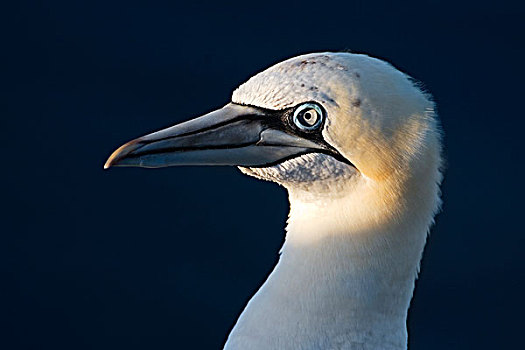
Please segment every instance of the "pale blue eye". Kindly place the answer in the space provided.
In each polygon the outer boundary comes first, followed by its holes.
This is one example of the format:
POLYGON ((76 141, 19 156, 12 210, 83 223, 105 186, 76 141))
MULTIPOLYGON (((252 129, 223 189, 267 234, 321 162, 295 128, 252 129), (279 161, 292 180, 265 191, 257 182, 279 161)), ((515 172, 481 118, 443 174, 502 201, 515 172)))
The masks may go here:
POLYGON ((299 128, 303 130, 310 131, 314 130, 320 127, 323 121, 324 116, 322 110, 320 106, 314 103, 305 103, 296 108, 293 115, 293 121, 295 125, 299 128))

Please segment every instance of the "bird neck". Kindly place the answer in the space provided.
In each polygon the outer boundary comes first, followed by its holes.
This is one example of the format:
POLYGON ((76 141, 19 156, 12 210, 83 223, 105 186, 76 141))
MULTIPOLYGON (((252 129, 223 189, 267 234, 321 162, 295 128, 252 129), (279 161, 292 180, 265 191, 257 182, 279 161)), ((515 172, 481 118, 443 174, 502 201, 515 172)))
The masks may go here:
POLYGON ((384 188, 383 192, 373 183, 364 178, 357 179, 348 191, 342 190, 338 196, 308 193, 289 189, 291 207, 286 238, 278 264, 268 279, 247 305, 228 339, 226 349, 258 349, 335 348, 384 349, 407 349, 406 317, 427 233, 439 202, 436 176, 431 176, 427 184, 416 183, 404 184, 413 189, 412 193, 384 188), (398 192, 388 203, 383 198, 398 192))

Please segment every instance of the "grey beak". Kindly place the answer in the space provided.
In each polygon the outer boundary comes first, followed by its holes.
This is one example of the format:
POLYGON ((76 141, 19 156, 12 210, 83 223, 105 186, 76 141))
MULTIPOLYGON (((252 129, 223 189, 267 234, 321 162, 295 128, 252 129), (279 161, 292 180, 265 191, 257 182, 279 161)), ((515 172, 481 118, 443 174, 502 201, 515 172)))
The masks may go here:
POLYGON ((275 111, 230 103, 218 110, 194 119, 136 139, 125 144, 119 148, 112 154, 104 165, 105 169, 114 166, 127 166, 153 168, 182 165, 226 165, 258 167, 270 166, 299 155, 314 152, 328 153, 332 152, 323 142, 311 141, 292 132, 283 120, 285 119, 282 111, 275 111))

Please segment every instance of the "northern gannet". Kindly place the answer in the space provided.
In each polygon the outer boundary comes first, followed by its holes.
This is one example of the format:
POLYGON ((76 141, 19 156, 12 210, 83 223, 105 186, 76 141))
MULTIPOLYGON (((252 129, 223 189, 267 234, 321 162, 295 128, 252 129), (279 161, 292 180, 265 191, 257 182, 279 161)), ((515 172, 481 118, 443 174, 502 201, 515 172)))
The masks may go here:
POLYGON ((225 343, 225 349, 407 349, 406 318, 427 234, 440 205, 441 159, 441 137, 433 102, 410 78, 383 61, 362 54, 340 53, 315 53, 296 57, 277 64, 251 78, 233 92, 232 101, 222 108, 200 117, 136 139, 120 147, 110 157, 104 167, 116 166, 161 167, 179 165, 235 165, 245 174, 276 182, 288 190, 290 210, 285 240, 278 263, 264 284, 248 303, 225 343))

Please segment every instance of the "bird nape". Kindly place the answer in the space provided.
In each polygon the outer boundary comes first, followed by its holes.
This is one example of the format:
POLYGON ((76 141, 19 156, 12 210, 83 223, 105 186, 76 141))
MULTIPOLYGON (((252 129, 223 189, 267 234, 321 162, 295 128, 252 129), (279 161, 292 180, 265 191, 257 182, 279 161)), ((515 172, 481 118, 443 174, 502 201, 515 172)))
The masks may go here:
POLYGON ((296 57, 277 64, 254 76, 234 91, 231 103, 209 114, 139 138, 123 145, 110 156, 104 167, 117 166, 160 167, 179 165, 237 165, 243 173, 282 184, 289 192, 290 212, 285 241, 278 264, 263 285, 248 303, 230 334, 225 349, 407 349, 406 318, 427 234, 440 205, 439 190, 441 179, 441 134, 431 97, 419 89, 410 78, 383 61, 365 55, 346 53, 316 53, 296 57))

